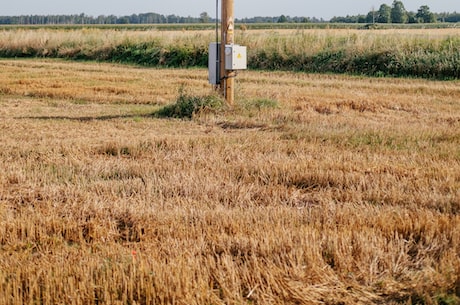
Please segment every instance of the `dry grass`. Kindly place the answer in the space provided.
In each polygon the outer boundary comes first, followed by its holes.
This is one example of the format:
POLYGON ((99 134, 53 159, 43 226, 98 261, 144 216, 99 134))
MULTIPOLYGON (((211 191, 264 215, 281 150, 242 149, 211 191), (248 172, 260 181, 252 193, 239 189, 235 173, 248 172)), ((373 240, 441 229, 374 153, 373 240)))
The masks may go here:
POLYGON ((0 50, 17 49, 25 49, 29 48, 38 50, 39 54, 46 57, 50 51, 56 50, 60 53, 61 57, 67 57, 67 53, 71 54, 82 50, 86 53, 92 53, 99 50, 108 50, 119 45, 125 44, 158 41, 164 46, 173 45, 184 45, 196 47, 207 47, 210 41, 214 39, 214 31, 168 31, 148 30, 144 31, 126 30, 99 29, 90 27, 81 29, 69 30, 60 29, 56 30, 44 28, 42 29, 24 29, 6 30, 0 31, 0 50))
MULTIPOLYGON (((304 30, 239 30, 236 35, 236 42, 248 46, 248 59, 250 67, 263 70, 276 70, 345 73, 362 74, 376 76, 406 76, 442 79, 459 79, 460 29, 452 29, 408 30, 332 30, 326 29, 304 30)), ((70 29, 34 28, 7 28, 0 29, 0 56, 10 58, 22 57, 57 58, 118 62, 151 66, 175 67, 204 66, 207 62, 207 50, 209 43, 215 40, 214 32, 209 30, 197 31, 122 30, 94 28, 96 27, 70 29)))
POLYGON ((460 29, 440 29, 420 30, 410 29, 404 30, 400 29, 372 31, 343 29, 333 29, 327 30, 323 29, 305 30, 279 30, 254 30, 238 32, 237 41, 243 45, 247 45, 249 50, 262 49, 275 50, 281 54, 296 54, 300 50, 306 55, 314 54, 326 50, 331 50, 344 48, 360 52, 369 51, 402 49, 409 48, 418 49, 421 45, 425 45, 424 41, 430 41, 429 46, 434 49, 437 49, 439 44, 443 43, 445 39, 450 39, 454 41, 459 37, 460 29))
POLYGON ((383 304, 458 304, 460 297, 460 87, 458 81, 444 82, 283 73, 243 72, 237 79, 239 106, 222 114, 205 114, 190 121, 158 119, 150 115, 161 106, 173 102, 180 85, 191 89, 194 94, 209 94, 205 70, 153 70, 103 64, 32 60, 1 60, 0 65, 0 233, 0 304, 383 304), (259 98, 278 101, 278 107, 262 107, 256 103, 259 98))
MULTIPOLYGON (((400 29, 372 31, 341 29, 310 29, 297 30, 287 29, 238 31, 236 39, 240 44, 248 45, 252 49, 276 48, 278 47, 300 49, 305 52, 313 54, 319 50, 326 49, 337 44, 342 45, 346 44, 353 45, 354 48, 379 49, 383 47, 388 47, 387 43, 392 43, 394 47, 406 47, 414 41, 427 40, 432 41, 432 47, 447 38, 454 40, 458 38, 459 29, 455 28, 448 29, 436 29, 424 30, 410 29, 404 30, 400 29)), ((98 29, 89 27, 81 29, 68 30, 58 29, 20 29, 8 30, 4 29, 0 31, 0 49, 15 49, 26 48, 41 49, 46 56, 46 50, 61 48, 64 53, 66 45, 68 50, 79 49, 87 49, 89 53, 92 48, 109 48, 127 42, 143 42, 160 41, 165 45, 183 45, 207 47, 210 42, 215 40, 215 31, 204 30, 196 31, 169 31, 147 30, 143 31, 129 30, 98 29)))

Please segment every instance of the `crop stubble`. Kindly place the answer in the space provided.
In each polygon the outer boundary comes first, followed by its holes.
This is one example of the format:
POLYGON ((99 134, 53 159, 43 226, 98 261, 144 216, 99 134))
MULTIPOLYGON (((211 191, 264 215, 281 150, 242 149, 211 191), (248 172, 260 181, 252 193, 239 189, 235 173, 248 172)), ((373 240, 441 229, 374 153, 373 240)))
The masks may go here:
POLYGON ((458 81, 445 82, 421 80, 246 71, 238 76, 238 104, 234 109, 200 115, 191 120, 156 119, 151 113, 172 101, 182 85, 198 95, 210 93, 205 70, 147 69, 116 65, 42 60, 2 60, 0 80, 0 168, 0 304, 55 303, 84 304, 92 303, 203 304, 354 304, 458 302, 460 291, 460 90, 458 81), (256 107, 259 98, 279 101, 277 107, 256 107))

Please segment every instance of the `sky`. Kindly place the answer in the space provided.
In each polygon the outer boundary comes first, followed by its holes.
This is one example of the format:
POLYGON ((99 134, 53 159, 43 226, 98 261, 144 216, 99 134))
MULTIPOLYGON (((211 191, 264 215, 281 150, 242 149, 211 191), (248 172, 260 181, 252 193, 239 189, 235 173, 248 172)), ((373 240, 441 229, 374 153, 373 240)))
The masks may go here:
MULTIPOLYGON (((206 12, 213 18, 216 14, 216 1, 221 5, 221 0, 115 0, 18 0, 12 1, 2 0, 3 4, 0 7, 0 16, 70 14, 79 14, 83 13, 90 16, 109 15, 123 16, 127 15, 151 12, 167 15, 189 16, 198 17, 202 12, 206 12)), ((283 0, 279 1, 273 0, 234 0, 235 10, 235 18, 262 16, 277 16, 284 15, 288 16, 315 17, 327 20, 335 16, 366 14, 373 9, 378 10, 381 4, 392 4, 394 0, 322 0, 318 1, 308 0, 283 0)), ((416 12, 421 5, 428 5, 432 12, 460 12, 460 0, 402 0, 407 10, 416 12)))

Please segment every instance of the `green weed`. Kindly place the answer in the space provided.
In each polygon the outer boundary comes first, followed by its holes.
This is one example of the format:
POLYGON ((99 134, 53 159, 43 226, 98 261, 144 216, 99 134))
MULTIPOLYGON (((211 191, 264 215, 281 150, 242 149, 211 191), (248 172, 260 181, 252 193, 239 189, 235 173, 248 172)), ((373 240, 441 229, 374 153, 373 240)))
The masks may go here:
POLYGON ((190 119, 194 116, 201 113, 211 112, 215 112, 219 111, 223 109, 224 105, 222 98, 217 95, 213 95, 197 96, 191 94, 182 87, 179 90, 179 94, 177 99, 175 103, 166 106, 154 113, 155 116, 160 117, 181 118, 185 118, 190 119))
POLYGON ((249 110, 254 108, 259 110, 265 108, 276 108, 279 106, 278 101, 272 99, 266 98, 257 98, 259 99, 247 100, 241 102, 241 106, 245 109, 249 110))

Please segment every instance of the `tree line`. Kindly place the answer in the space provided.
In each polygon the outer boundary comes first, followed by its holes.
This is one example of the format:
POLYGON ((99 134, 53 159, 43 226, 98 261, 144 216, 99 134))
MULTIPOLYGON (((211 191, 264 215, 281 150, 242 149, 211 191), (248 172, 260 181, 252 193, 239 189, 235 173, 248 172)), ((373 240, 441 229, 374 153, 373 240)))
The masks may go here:
MULTIPOLYGON (((0 24, 21 25, 43 25, 66 24, 181 24, 206 23, 215 22, 216 20, 210 17, 207 12, 202 12, 199 17, 185 17, 174 15, 165 15, 154 13, 145 13, 122 16, 108 15, 109 16, 102 15, 95 17, 84 14, 64 15, 33 15, 11 16, 0 16, 0 24)), ((372 10, 366 15, 357 15, 342 17, 334 17, 328 22, 337 23, 423 23, 446 22, 460 22, 460 13, 433 13, 427 5, 421 6, 416 13, 406 10, 402 1, 395 0, 392 5, 382 4, 378 10, 372 10)), ((322 23, 328 21, 321 18, 311 17, 293 17, 282 15, 281 16, 267 17, 258 16, 250 18, 236 19, 235 21, 239 23, 322 23)))
POLYGON ((460 13, 455 12, 453 13, 432 13, 428 5, 421 5, 417 12, 407 11, 402 1, 395 0, 391 6, 384 4, 381 5, 378 10, 372 10, 366 15, 356 15, 352 16, 348 15, 345 17, 333 17, 329 22, 338 23, 395 23, 399 24, 410 23, 412 24, 417 23, 455 22, 460 22, 460 13))
POLYGON ((46 25, 69 24, 73 25, 76 24, 146 24, 193 23, 201 23, 211 21, 209 20, 203 20, 202 17, 183 17, 175 15, 165 15, 154 13, 146 13, 123 16, 107 15, 109 16, 101 15, 96 17, 87 15, 83 13, 82 14, 66 15, 32 15, 10 16, 0 16, 0 24, 15 25, 46 25))
MULTIPOLYGON (((207 12, 202 12, 199 17, 185 17, 174 15, 165 15, 154 13, 133 14, 125 16, 106 15, 102 15, 95 17, 84 14, 64 15, 32 15, 10 16, 0 16, 0 24, 9 25, 59 25, 68 24, 72 25, 77 24, 93 24, 97 25, 106 24, 183 24, 206 23, 216 22, 215 18, 210 17, 207 12)), ((311 23, 326 22, 326 20, 313 17, 289 17, 283 16, 266 17, 260 16, 249 18, 236 19, 235 21, 239 23, 273 23, 282 22, 311 23)))

